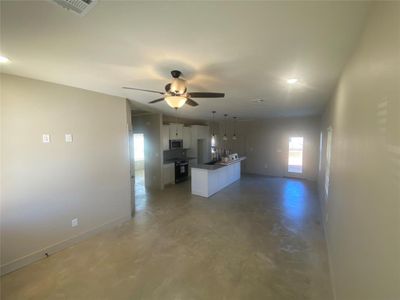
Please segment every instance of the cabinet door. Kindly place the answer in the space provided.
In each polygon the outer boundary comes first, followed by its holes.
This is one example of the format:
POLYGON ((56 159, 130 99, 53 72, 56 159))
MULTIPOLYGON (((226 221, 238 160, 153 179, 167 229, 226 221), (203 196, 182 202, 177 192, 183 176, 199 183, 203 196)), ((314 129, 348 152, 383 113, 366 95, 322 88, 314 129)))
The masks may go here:
POLYGON ((178 136, 177 136, 178 138, 177 139, 183 140, 183 128, 184 128, 183 124, 177 124, 177 130, 178 136))
POLYGON ((169 138, 172 140, 182 140, 183 138, 183 124, 179 124, 171 123, 169 126, 169 138))
POLYGON ((169 138, 172 140, 174 140, 178 139, 178 135, 177 124, 170 124, 169 127, 169 138))
POLYGON ((164 165, 163 166, 163 179, 164 185, 171 184, 173 184, 175 181, 175 165, 173 164, 166 164, 164 165))
POLYGON ((169 183, 174 184, 175 184, 175 164, 170 164, 169 167, 169 183))
POLYGON ((169 125, 163 125, 162 138, 163 146, 163 150, 169 150, 169 125))
POLYGON ((191 128, 189 127, 183 127, 183 148, 189 149, 191 146, 191 128))
POLYGON ((169 180, 169 172, 168 167, 167 165, 163 165, 163 183, 164 185, 168 184, 169 180))

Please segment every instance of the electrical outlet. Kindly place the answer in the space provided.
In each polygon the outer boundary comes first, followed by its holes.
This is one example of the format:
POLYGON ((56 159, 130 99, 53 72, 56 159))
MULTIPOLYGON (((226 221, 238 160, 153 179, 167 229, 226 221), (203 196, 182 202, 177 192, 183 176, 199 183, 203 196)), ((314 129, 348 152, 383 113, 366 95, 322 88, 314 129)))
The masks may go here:
POLYGON ((74 218, 73 220, 72 218, 71 225, 73 227, 77 227, 79 223, 78 220, 78 218, 74 218))
POLYGON ((50 143, 50 135, 48 134, 43 134, 42 137, 42 142, 45 143, 50 143))

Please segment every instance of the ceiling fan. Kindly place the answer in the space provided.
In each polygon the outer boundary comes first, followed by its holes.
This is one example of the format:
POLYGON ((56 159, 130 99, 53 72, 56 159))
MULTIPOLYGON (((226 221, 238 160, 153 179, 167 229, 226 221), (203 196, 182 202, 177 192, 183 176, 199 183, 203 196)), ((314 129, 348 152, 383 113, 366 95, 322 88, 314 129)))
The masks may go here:
POLYGON ((123 87, 124 89, 128 89, 148 92, 155 93, 163 95, 163 97, 154 100, 149 102, 151 104, 159 102, 165 100, 170 107, 177 109, 181 107, 185 104, 192 106, 198 106, 198 103, 191 98, 222 98, 226 95, 224 93, 206 92, 187 92, 186 81, 179 77, 183 74, 177 70, 172 70, 171 74, 173 78, 172 82, 167 84, 165 87, 165 92, 129 87, 123 87))

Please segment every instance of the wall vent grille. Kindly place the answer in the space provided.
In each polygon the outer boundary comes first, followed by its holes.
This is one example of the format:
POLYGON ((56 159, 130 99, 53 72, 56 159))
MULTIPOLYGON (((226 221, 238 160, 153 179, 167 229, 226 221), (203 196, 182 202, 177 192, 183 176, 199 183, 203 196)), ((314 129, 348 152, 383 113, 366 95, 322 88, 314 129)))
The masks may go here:
POLYGON ((51 0, 55 3, 61 6, 66 9, 71 11, 81 16, 83 16, 87 14, 89 10, 93 8, 96 4, 98 0, 51 0))

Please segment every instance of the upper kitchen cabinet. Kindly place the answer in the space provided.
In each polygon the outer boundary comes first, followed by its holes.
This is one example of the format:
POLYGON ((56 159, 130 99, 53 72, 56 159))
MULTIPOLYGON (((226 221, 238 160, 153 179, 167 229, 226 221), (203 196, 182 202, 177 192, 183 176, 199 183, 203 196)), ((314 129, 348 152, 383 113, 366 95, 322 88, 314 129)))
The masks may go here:
POLYGON ((163 125, 162 128, 162 140, 163 150, 169 150, 169 146, 170 132, 170 126, 168 125, 163 125))
POLYGON ((194 125, 192 127, 193 132, 191 133, 194 134, 195 138, 198 139, 208 139, 210 136, 209 132, 209 128, 208 126, 194 125))
POLYGON ((181 124, 171 123, 169 126, 169 139, 172 140, 182 140, 183 138, 183 128, 184 128, 183 124, 181 124))
POLYGON ((189 127, 183 127, 183 148, 187 149, 191 148, 191 139, 192 135, 191 132, 191 128, 189 127))

